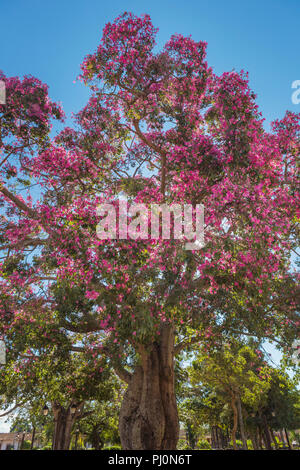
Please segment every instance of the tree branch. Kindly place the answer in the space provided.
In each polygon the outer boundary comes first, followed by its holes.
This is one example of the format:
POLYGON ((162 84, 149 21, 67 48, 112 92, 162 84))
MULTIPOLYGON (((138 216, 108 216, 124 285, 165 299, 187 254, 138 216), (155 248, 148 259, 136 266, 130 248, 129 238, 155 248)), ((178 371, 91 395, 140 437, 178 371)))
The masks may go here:
POLYGON ((6 188, 5 187, 0 185, 0 192, 6 197, 10 200, 22 211, 28 214, 31 218, 36 219, 37 217, 37 213, 32 209, 28 206, 15 195, 6 188))

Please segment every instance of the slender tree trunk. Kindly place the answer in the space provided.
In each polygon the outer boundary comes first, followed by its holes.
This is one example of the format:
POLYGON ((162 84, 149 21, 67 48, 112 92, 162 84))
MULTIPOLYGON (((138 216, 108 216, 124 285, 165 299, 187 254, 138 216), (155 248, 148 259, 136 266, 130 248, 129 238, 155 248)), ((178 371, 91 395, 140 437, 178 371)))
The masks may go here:
POLYGON ((278 450, 278 444, 275 437, 273 430, 272 430, 270 426, 269 430, 270 434, 275 446, 276 450, 278 450))
POLYGON ((215 427, 216 432, 217 448, 218 449, 220 449, 222 446, 221 441, 220 430, 217 424, 215 427))
POLYGON ((215 449, 217 448, 217 443, 216 434, 215 427, 213 424, 211 428, 212 438, 212 448, 215 449))
POLYGON ((219 448, 219 441, 218 434, 218 430, 216 425, 213 425, 212 428, 214 439, 214 447, 212 448, 217 449, 219 448))
POLYGON ((21 451, 23 448, 25 436, 25 432, 23 431, 21 442, 20 449, 21 451))
POLYGON ((280 432, 281 441, 284 446, 286 442, 285 441, 284 435, 282 429, 278 432, 280 432))
POLYGON ((236 405, 236 401, 235 397, 232 397, 231 404, 231 405, 233 412, 233 426, 231 434, 233 445, 234 450, 238 450, 238 448, 236 442, 236 435, 238 424, 238 410, 236 405))
POLYGON ((241 402, 240 398, 239 396, 237 400, 237 404, 239 419, 239 424, 241 436, 243 444, 243 448, 244 450, 248 450, 247 444, 247 440, 245 435, 244 422, 243 418, 241 402))
POLYGON ((263 445, 262 432, 261 427, 259 427, 257 428, 258 442, 259 446, 261 450, 263 449, 263 445))
POLYGON ((220 448, 225 449, 227 446, 227 439, 225 433, 223 429, 219 427, 218 430, 219 428, 220 444, 220 448))
POLYGON ((272 450, 271 441, 268 425, 267 421, 265 416, 263 416, 264 433, 265 439, 266 449, 268 450, 272 450))
POLYGON ((175 393, 174 368, 174 326, 166 325, 161 328, 160 341, 152 345, 149 350, 141 346, 139 352, 141 360, 133 374, 123 399, 120 413, 119 426, 122 448, 126 450, 169 450, 176 449, 179 433, 179 425, 175 393))
POLYGON ((227 427, 226 432, 226 440, 227 444, 226 442, 226 447, 229 447, 230 445, 230 439, 229 430, 227 427))
POLYGON ((98 427, 99 426, 95 426, 92 433, 91 438, 92 447, 96 450, 101 450, 103 447, 103 442, 100 435, 100 431, 98 427))
POLYGON ((75 437, 75 442, 74 446, 75 450, 77 450, 78 442, 78 432, 76 432, 75 437))
POLYGON ((251 441, 253 446, 254 451, 255 450, 258 450, 259 448, 257 440, 255 434, 255 432, 251 431, 250 433, 249 431, 251 441))
POLYGON ((214 426, 211 426, 211 445, 212 449, 215 449, 216 447, 216 442, 215 437, 214 426))
POLYGON ((286 439, 288 446, 289 450, 291 450, 291 447, 289 439, 288 432, 286 428, 284 428, 286 439))
POLYGON ((79 415, 81 411, 81 406, 77 407, 76 411, 72 416, 70 406, 66 409, 56 402, 53 402, 52 406, 54 417, 54 430, 52 448, 54 450, 69 450, 70 445, 71 441, 71 433, 73 425, 76 419, 79 415))
POLYGON ((35 435, 36 429, 34 425, 32 432, 32 436, 30 449, 32 450, 34 446, 35 435))

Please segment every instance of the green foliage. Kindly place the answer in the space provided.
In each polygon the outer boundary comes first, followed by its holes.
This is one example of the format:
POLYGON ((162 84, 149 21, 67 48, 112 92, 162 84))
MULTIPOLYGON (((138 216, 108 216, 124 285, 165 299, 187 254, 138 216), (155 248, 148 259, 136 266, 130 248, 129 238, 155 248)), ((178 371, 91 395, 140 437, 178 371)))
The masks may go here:
POLYGON ((201 439, 197 442, 196 449, 199 450, 211 450, 211 446, 209 442, 207 440, 201 439))
POLYGON ((122 450, 122 447, 118 445, 112 445, 114 446, 110 446, 104 447, 103 451, 104 450, 110 450, 108 451, 117 450, 122 450))
POLYGON ((31 441, 24 440, 26 441, 23 442, 22 449, 23 450, 30 450, 31 448, 31 441))
POLYGON ((177 449, 180 450, 191 450, 191 448, 188 444, 186 440, 182 439, 179 439, 177 446, 177 449))
POLYGON ((118 426, 118 418, 120 407, 120 396, 118 396, 118 388, 113 389, 114 394, 111 400, 104 401, 100 402, 94 401, 87 403, 83 417, 78 422, 75 429, 75 434, 76 431, 85 436, 85 442, 92 444, 92 447, 99 450, 108 445, 120 445, 120 440, 118 426))

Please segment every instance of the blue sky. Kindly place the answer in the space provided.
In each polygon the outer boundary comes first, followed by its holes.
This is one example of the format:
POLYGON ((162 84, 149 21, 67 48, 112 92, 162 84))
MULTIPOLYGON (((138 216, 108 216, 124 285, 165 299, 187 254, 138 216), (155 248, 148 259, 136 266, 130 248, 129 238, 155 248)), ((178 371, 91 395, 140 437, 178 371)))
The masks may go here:
POLYGON ((106 2, 99 0, 16 0, 12 1, 0 0, 1 35, 0 56, 0 68, 8 75, 32 74, 49 84, 51 98, 61 101, 67 114, 80 109, 86 101, 87 91, 82 84, 73 82, 79 72, 79 65, 86 54, 95 50, 100 40, 103 26, 124 11, 131 11, 136 14, 149 13, 155 26, 159 28, 158 39, 159 47, 175 32, 185 35, 191 34, 195 40, 204 40, 208 42, 208 61, 217 73, 234 69, 238 70, 243 69, 249 71, 251 86, 258 95, 258 102, 267 124, 275 118, 282 117, 287 109, 300 112, 300 105, 293 105, 291 99, 292 92, 291 85, 294 80, 300 80, 300 52, 299 41, 300 19, 300 0, 250 0, 241 2, 240 0, 186 0, 185 2, 177 0, 113 0, 106 2))
MULTIPOLYGON (((51 99, 61 102, 66 113, 76 112, 85 104, 88 94, 87 89, 80 83, 73 83, 79 72, 79 66, 85 55, 95 50, 101 38, 103 25, 125 11, 131 11, 136 14, 149 13, 155 26, 159 28, 158 39, 158 46, 162 46, 174 32, 192 36, 196 40, 208 41, 208 61, 217 74, 234 69, 238 70, 243 69, 249 72, 250 85, 258 96, 258 103, 266 121, 266 125, 275 118, 281 118, 287 109, 300 113, 300 104, 296 105, 292 104, 292 82, 300 79, 300 43, 299 39, 300 23, 300 0, 186 0, 185 2, 176 0, 122 0, 112 0, 105 2, 98 0, 12 0, 0 0, 1 39, 0 48, 0 69, 10 76, 30 74, 36 76, 49 85, 51 99)), ((266 346, 277 363, 280 357, 272 347, 266 346)), ((7 428, 0 419, 0 432, 7 428)))

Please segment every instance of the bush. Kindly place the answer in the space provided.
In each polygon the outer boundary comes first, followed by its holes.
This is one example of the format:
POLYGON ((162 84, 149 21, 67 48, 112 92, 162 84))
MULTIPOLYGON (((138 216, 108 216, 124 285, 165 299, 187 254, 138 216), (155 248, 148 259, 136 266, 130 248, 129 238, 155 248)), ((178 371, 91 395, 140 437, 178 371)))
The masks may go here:
POLYGON ((108 446, 103 448, 103 450, 122 450, 122 447, 118 445, 111 445, 113 446, 108 446))
POLYGON ((247 440, 247 444, 248 450, 254 450, 252 441, 251 440, 247 440))
POLYGON ((179 439, 177 446, 177 449, 180 450, 191 450, 191 448, 188 444, 186 440, 182 439, 179 439))
POLYGON ((210 444, 207 440, 203 439, 204 440, 199 440, 196 446, 196 449, 201 450, 210 450, 212 449, 210 444))
POLYGON ((23 450, 30 450, 31 448, 31 441, 26 440, 23 442, 22 449, 23 450))

